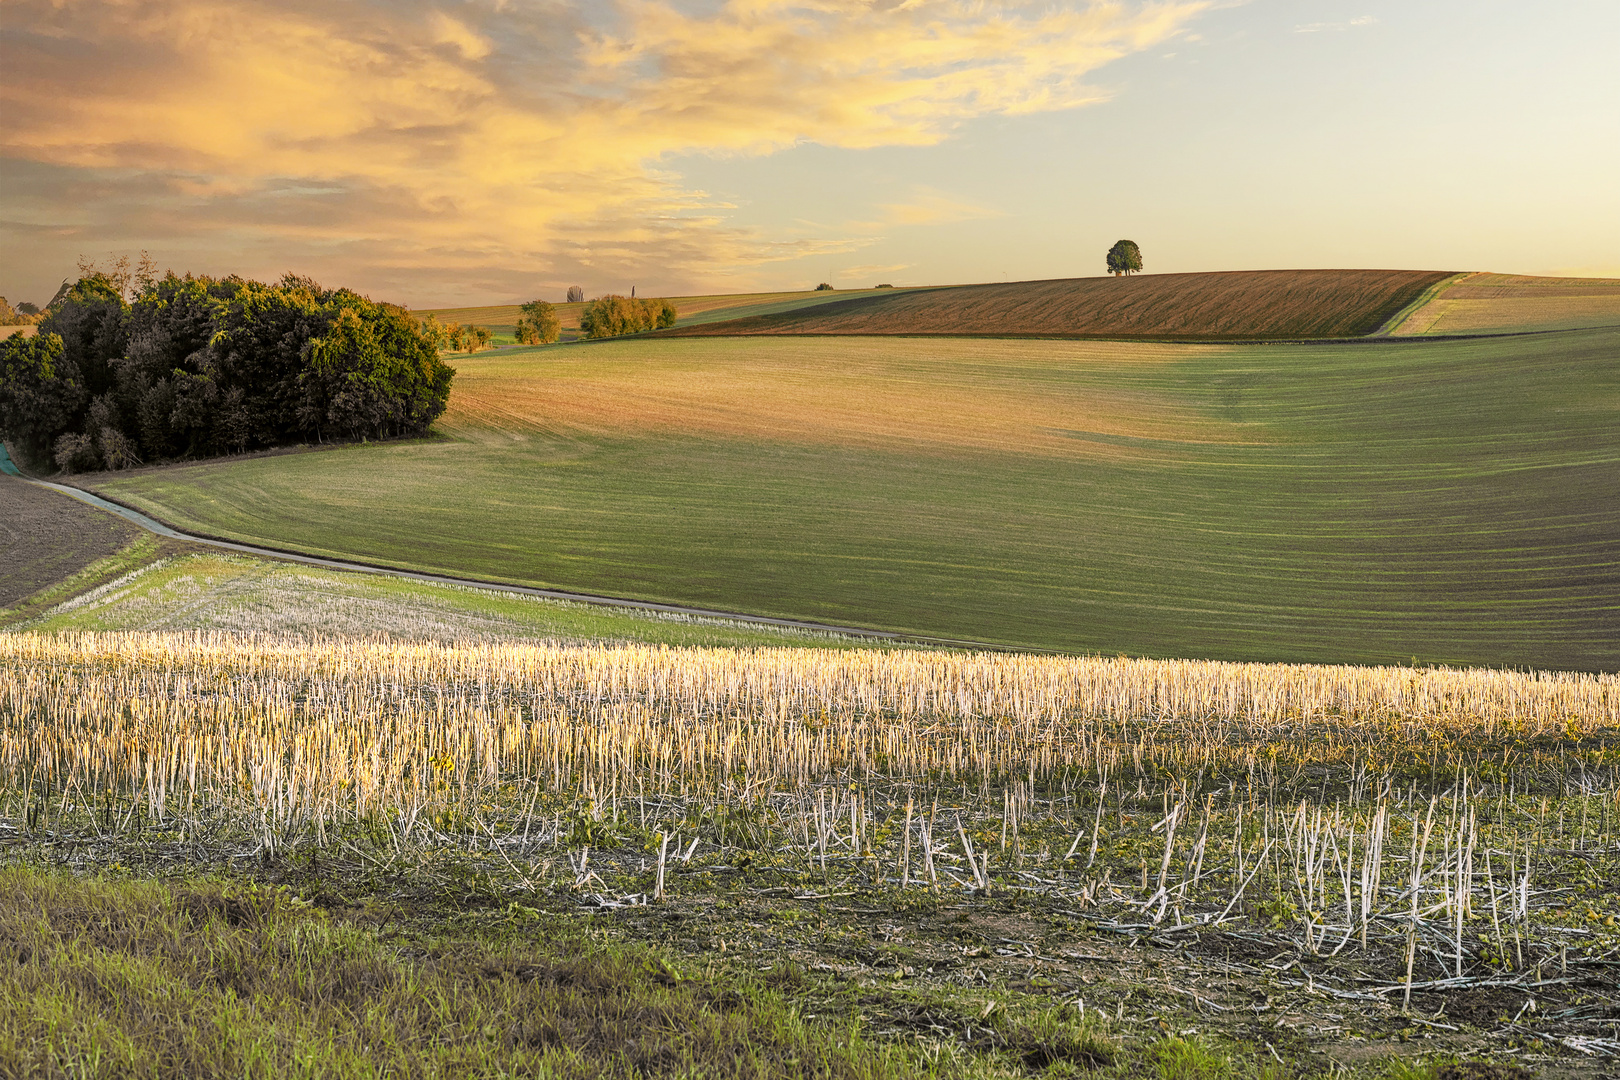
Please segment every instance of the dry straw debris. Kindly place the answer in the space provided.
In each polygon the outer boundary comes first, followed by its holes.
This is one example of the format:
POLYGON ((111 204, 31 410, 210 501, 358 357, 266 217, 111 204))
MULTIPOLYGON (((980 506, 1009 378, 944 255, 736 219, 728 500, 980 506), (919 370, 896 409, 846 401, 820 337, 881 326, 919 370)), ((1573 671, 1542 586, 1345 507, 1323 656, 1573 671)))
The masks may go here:
POLYGON ((1209 926, 1326 958, 1350 949, 1366 961, 1374 984, 1334 992, 1367 998, 1469 985, 1539 986, 1620 950, 1613 912, 1620 883, 1620 677, 1563 673, 1252 664, 951 653, 320 641, 229 634, 0 635, 0 828, 12 841, 140 835, 275 857, 293 847, 371 849, 381 858, 446 846, 498 860, 529 887, 547 879, 607 906, 658 900, 685 875, 776 875, 781 896, 841 888, 1040 894, 1103 930, 1163 935, 1209 926))

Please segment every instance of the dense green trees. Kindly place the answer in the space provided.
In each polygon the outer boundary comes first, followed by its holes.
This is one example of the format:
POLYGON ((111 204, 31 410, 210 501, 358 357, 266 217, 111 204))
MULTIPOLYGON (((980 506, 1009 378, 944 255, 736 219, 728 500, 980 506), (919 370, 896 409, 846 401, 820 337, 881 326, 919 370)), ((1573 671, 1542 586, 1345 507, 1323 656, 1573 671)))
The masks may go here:
POLYGON ((581 334, 587 338, 604 338, 673 326, 677 317, 677 309, 667 300, 635 299, 609 293, 587 304, 581 315, 581 334))
POLYGON ((552 304, 538 299, 522 305, 514 336, 519 343, 530 345, 555 343, 560 337, 560 320, 552 304))
POLYGON ((1141 271, 1143 267, 1142 255, 1137 244, 1129 240, 1119 240, 1108 250, 1106 257, 1107 270, 1117 276, 1122 274, 1127 275, 1133 272, 1141 271))
POLYGON ((445 408, 454 371, 440 361, 431 337, 405 309, 371 301, 346 289, 327 290, 307 278, 289 276, 274 285, 239 278, 149 277, 131 290, 127 281, 104 272, 90 272, 51 304, 36 336, 0 341, 0 431, 38 465, 52 460, 63 469, 119 468, 142 462, 237 452, 270 446, 342 438, 379 438, 423 432, 445 408))

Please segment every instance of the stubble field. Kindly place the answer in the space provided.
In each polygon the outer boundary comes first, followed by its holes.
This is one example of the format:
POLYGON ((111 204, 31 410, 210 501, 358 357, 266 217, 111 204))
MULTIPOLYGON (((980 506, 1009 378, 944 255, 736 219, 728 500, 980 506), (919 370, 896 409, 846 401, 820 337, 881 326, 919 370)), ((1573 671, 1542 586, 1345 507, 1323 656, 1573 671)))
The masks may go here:
POLYGON ((1613 982, 1620 827, 1616 793, 1620 692, 1614 676, 1146 661, 878 651, 485 645, 137 634, 0 637, 0 840, 16 868, 0 872, 0 1070, 57 1075, 194 1075, 558 1075, 563 1076, 1208 1078, 1329 1076, 1411 1080, 1597 1079, 1620 1048, 1613 982), (1494 1059, 1447 1072, 1446 1057, 1494 1059))

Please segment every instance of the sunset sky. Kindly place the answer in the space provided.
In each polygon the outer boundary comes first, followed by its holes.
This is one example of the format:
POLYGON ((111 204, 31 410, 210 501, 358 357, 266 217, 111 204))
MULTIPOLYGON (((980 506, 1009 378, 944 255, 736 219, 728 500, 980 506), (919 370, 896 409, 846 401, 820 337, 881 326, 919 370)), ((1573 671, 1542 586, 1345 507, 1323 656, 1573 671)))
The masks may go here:
POLYGON ((560 297, 567 286, 653 294, 1000 280, 1101 274, 1106 247, 1123 236, 1140 243, 1148 272, 1293 267, 1384 267, 1620 276, 1620 4, 1612 0, 1249 0, 1136 2, 917 0, 402 0, 0 0, 0 295, 43 304, 79 259, 149 251, 160 268, 269 278, 289 270, 418 307, 560 297))

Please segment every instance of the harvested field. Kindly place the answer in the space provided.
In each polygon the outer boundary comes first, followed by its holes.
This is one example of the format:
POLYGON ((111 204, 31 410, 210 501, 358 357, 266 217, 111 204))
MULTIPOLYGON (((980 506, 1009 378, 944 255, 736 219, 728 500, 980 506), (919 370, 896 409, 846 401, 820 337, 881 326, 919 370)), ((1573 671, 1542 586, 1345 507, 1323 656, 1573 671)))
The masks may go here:
POLYGON ((1429 287, 1449 275, 1445 272, 1358 270, 1301 270, 1179 274, 1089 278, 960 286, 889 293, 885 291, 824 304, 813 309, 766 314, 670 329, 660 336, 799 335, 963 335, 1231 340, 1354 337, 1372 333, 1429 287))
POLYGON ((136 527, 67 496, 33 486, 15 477, 0 474, 0 609, 8 607, 37 592, 70 577, 91 564, 124 549, 142 533, 136 527))
POLYGON ((1537 277, 1475 272, 1441 288, 1434 297, 1409 315, 1391 332, 1393 336, 1512 333, 1620 326, 1620 279, 1537 277))
MULTIPOLYGON (((135 868, 173 880, 176 866, 220 866, 264 879, 202 905, 198 924, 166 941, 317 908, 409 934, 423 910, 453 906, 463 931, 485 926, 527 950, 567 918, 610 940, 654 942, 674 959, 647 966, 662 986, 780 968, 809 1015, 861 1016, 886 1045, 1013 1052, 1008 1072, 951 1067, 938 1076, 1052 1076, 1054 1031, 1041 1042, 990 1015, 1035 1003, 1103 1024, 1096 1065, 1168 1051, 1165 1036, 1215 1038, 1248 1061, 1188 1072, 1123 1068, 1103 1076, 1525 1076, 1520 1072, 1386 1073, 1376 1059, 1423 1045, 1527 1063, 1547 1077, 1601 1077, 1619 1049, 1614 981, 1620 872, 1620 687, 1615 677, 1511 671, 1254 665, 879 651, 462 646, 219 635, 10 635, 0 635, 0 832, 14 861, 135 868)), ((0 883, 14 913, 68 909, 55 928, 0 928, 29 947, 0 962, 0 978, 50 994, 40 949, 82 978, 54 935, 127 924, 78 914, 12 875, 0 883)), ((532 956, 515 970, 480 960, 464 985, 529 983, 545 958, 532 956)), ((444 960, 423 970, 454 978, 459 950, 405 948, 391 955, 444 960)), ((257 993, 264 968, 235 965, 234 992, 257 993)), ((55 1030, 66 1010, 26 1010, 31 1030, 55 1030)), ((506 1014, 478 1046, 512 1048, 506 1014)), ((105 947, 128 936, 90 930, 86 940, 105 947)))

